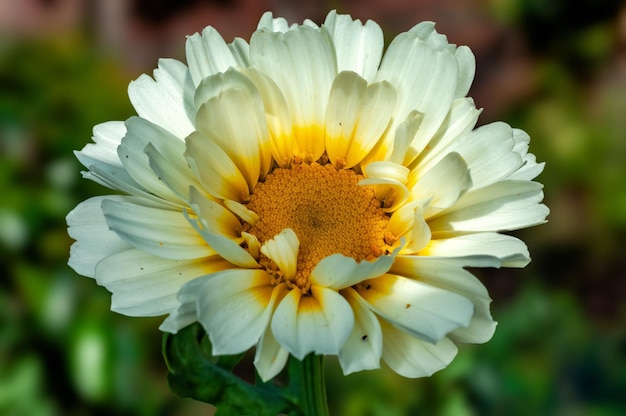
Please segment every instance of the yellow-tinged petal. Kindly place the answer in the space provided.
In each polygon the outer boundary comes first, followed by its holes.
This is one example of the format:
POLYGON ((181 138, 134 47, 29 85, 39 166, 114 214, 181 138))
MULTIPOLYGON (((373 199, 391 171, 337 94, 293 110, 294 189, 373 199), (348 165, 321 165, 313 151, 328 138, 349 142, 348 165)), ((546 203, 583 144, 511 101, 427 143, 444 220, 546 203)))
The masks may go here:
POLYGON ((363 159, 374 147, 385 133, 392 117, 396 98, 396 94, 391 84, 384 82, 375 83, 368 86, 366 81, 354 72, 342 72, 335 79, 331 88, 326 115, 326 129, 325 136, 326 150, 330 160, 338 168, 350 168, 360 163, 363 159))
POLYGON ((254 68, 248 68, 243 71, 253 82, 260 93, 264 107, 266 119, 271 138, 271 150, 273 158, 280 167, 289 167, 292 161, 293 155, 302 153, 293 139, 292 122, 292 118, 285 98, 282 92, 274 80, 268 76, 254 68))
POLYGON ((321 157, 325 149, 323 138, 326 109, 331 85, 336 73, 336 60, 332 46, 319 29, 303 25, 283 33, 273 32, 263 28, 256 31, 252 36, 250 43, 251 64, 266 74, 270 74, 284 95, 293 123, 293 134, 301 152, 298 156, 307 161, 313 161, 321 157))
POLYGON ((187 151, 185 153, 190 166, 200 180, 205 190, 216 198, 223 199, 228 199, 241 202, 245 201, 249 198, 250 190, 248 185, 244 177, 235 164, 219 145, 197 132, 193 132, 186 140, 187 151))
POLYGON ((189 192, 190 194, 190 205, 198 208, 196 214, 206 222, 210 231, 224 236, 240 244, 243 240, 241 236, 242 227, 239 221, 232 212, 221 205, 211 200, 204 197, 197 188, 191 187, 189 192))
POLYGON ((428 342, 436 343, 452 330, 468 325, 473 314, 473 305, 471 301, 456 293, 445 290, 411 279, 396 275, 388 274, 377 278, 368 280, 357 287, 358 294, 365 299, 373 311, 395 325, 428 342))
POLYGON ((235 354, 245 351, 257 343, 268 326, 275 302, 285 295, 286 289, 284 285, 275 286, 271 284, 272 277, 263 270, 237 270, 233 269, 215 273, 200 287, 197 298, 198 314, 198 320, 203 326, 209 335, 213 349, 213 354, 219 355, 226 354, 235 354))
POLYGON ((255 87, 252 91, 249 86, 245 84, 244 85, 223 90, 220 94, 208 100, 199 108, 196 118, 196 127, 198 131, 215 143, 219 145, 235 164, 246 180, 250 188, 254 187, 259 179, 265 176, 269 170, 271 163, 271 147, 268 128, 263 109, 263 103, 255 87), (240 117, 243 113, 247 117, 240 117))
POLYGON ((280 344, 293 355, 301 360, 308 354, 312 352, 318 354, 338 354, 350 333, 354 323, 354 317, 351 307, 343 297, 334 290, 318 286, 312 286, 310 290, 311 294, 303 295, 301 291, 296 289, 290 291, 277 306, 271 324, 272 332, 280 344))

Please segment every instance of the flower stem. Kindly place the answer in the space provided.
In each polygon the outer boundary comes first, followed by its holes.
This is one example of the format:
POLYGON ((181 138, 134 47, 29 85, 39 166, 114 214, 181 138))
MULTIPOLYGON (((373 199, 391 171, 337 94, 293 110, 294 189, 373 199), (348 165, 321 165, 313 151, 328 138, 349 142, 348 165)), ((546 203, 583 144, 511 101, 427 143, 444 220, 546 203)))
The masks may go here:
POLYGON ((328 408, 324 375, 324 355, 309 354, 301 361, 302 390, 301 395, 303 415, 308 416, 329 416, 328 408))

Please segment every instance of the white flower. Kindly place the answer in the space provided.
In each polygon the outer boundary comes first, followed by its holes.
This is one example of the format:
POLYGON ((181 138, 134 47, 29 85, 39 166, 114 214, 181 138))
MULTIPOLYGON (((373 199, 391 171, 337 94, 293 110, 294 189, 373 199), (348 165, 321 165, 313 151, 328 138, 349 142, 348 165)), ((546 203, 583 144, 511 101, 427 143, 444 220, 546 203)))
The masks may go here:
POLYGON ((489 341, 495 329, 486 288, 463 267, 523 267, 531 260, 522 240, 498 233, 544 223, 548 210, 542 203, 542 185, 532 181, 543 168, 528 151, 529 136, 501 122, 474 129, 480 112, 466 95, 474 76, 475 60, 469 48, 452 45, 427 21, 396 37, 383 55, 383 35, 378 25, 330 12, 321 28, 309 21, 294 27, 266 12, 249 44, 239 38, 228 45, 211 26, 186 40, 187 64, 162 58, 152 78, 144 74, 129 86, 129 97, 138 114, 124 122, 108 122, 94 127, 94 142, 75 154, 88 169, 84 176, 125 195, 95 197, 82 203, 68 215, 69 233, 74 239, 69 264, 80 274, 91 277, 112 292, 112 310, 131 316, 169 315, 160 328, 173 333, 198 320, 211 338, 214 354, 236 354, 256 346, 255 366, 264 380, 274 377, 284 366, 289 354, 301 359, 309 353, 338 355, 344 374, 379 367, 381 359, 403 377, 427 376, 447 365, 457 353, 456 343, 489 341))

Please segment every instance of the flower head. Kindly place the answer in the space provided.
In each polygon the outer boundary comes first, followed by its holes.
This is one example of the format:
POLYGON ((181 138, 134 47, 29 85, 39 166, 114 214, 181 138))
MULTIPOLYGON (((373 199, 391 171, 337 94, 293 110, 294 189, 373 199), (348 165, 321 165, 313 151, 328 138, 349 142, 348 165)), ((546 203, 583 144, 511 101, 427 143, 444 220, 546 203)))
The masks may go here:
POLYGON ((529 136, 501 122, 475 128, 480 111, 466 95, 474 76, 475 60, 469 48, 452 45, 427 21, 396 37, 383 55, 383 35, 378 25, 331 12, 320 27, 309 21, 292 26, 266 12, 248 43, 240 38, 228 43, 211 27, 186 39, 187 65, 172 59, 162 59, 152 78, 144 74, 129 86, 129 97, 138 114, 124 122, 108 122, 94 127, 94 141, 75 154, 88 169, 84 176, 123 194, 91 198, 77 206, 68 216, 69 232, 74 239, 69 264, 79 273, 93 278, 112 292, 112 310, 131 316, 168 315, 160 329, 173 333, 198 320, 211 338, 214 354, 236 354, 256 346, 255 368, 266 381, 282 370, 289 354, 301 359, 309 353, 337 355, 344 373, 379 367, 382 358, 395 372, 408 377, 426 376, 446 366, 456 354, 458 342, 482 343, 490 339, 495 329, 486 288, 463 267, 524 267, 530 258, 522 240, 498 233, 544 223, 548 210, 542 203, 542 185, 532 181, 543 168, 528 151, 529 136))

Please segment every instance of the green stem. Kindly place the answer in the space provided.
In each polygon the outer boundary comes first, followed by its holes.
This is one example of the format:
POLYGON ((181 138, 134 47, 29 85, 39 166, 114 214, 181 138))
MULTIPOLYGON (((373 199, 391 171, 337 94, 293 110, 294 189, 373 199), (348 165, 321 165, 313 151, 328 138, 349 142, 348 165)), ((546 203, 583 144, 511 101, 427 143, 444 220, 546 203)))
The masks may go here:
POLYGON ((323 367, 324 355, 308 354, 301 363, 301 370, 302 384, 301 399, 303 414, 306 416, 329 416, 324 375, 324 365, 323 367))

